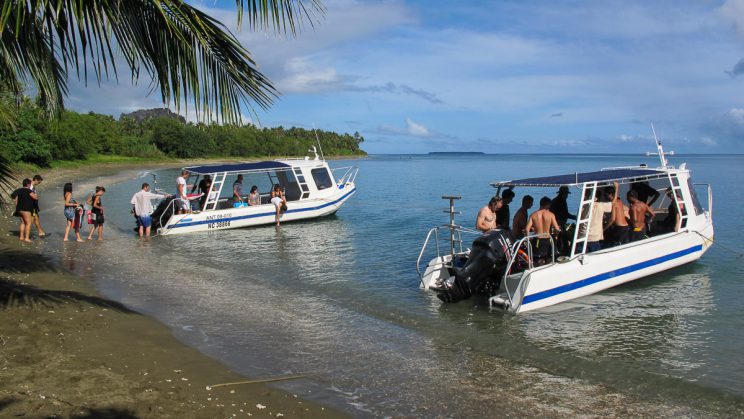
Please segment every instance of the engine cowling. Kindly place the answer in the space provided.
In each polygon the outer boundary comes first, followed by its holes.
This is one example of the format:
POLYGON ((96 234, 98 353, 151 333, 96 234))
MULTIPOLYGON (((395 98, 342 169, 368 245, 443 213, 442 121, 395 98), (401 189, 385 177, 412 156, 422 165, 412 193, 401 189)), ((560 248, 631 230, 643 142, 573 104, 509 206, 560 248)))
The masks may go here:
POLYGON ((473 242, 469 258, 466 264, 461 268, 454 268, 455 280, 449 288, 441 291, 438 296, 442 301, 451 303, 466 299, 487 286, 498 287, 502 278, 509 259, 508 254, 511 240, 508 232, 500 230, 495 230, 477 238, 473 242))

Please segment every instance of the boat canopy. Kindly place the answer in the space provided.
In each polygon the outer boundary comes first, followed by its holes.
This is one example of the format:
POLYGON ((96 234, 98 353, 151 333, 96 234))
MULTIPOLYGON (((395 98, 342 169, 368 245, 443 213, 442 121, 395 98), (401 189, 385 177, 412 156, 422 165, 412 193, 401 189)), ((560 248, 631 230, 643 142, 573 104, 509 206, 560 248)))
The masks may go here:
POLYGON ((288 164, 276 161, 263 161, 259 162, 213 165, 187 167, 183 168, 191 173, 202 175, 227 172, 228 173, 239 173, 274 170, 287 170, 292 167, 288 164))
POLYGON ((666 171, 642 168, 619 168, 592 172, 578 173, 514 180, 495 182, 490 185, 497 187, 514 187, 518 186, 525 187, 553 187, 579 185, 589 182, 607 183, 614 182, 625 183, 622 181, 630 181, 635 182, 663 178, 668 176, 666 171))

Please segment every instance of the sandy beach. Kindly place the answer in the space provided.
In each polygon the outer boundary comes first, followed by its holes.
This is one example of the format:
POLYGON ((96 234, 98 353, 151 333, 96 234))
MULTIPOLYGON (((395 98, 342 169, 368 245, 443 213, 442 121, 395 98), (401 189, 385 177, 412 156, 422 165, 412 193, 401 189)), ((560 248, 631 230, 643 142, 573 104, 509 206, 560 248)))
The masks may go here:
MULTIPOLYGON (((17 238, 17 220, 4 210, 0 222, 0 313, 0 416, 53 417, 312 417, 338 417, 342 415, 332 409, 271 388, 263 382, 226 385, 218 384, 246 382, 250 379, 232 372, 218 362, 179 342, 167 327, 99 294, 86 279, 69 273, 38 252, 34 244, 19 244, 17 238)), ((54 190, 63 178, 115 181, 116 177, 136 169, 125 165, 113 165, 101 167, 41 172, 45 179, 40 190, 54 190)), ((292 377, 267 377, 271 379, 287 379, 292 377)), ((53 199, 50 193, 44 199, 53 199)))

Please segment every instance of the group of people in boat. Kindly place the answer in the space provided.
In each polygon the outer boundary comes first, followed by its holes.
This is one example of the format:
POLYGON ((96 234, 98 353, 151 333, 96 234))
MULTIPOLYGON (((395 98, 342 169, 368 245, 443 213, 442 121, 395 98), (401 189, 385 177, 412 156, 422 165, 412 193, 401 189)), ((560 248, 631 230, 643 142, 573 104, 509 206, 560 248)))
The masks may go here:
MULTIPOLYGON (((556 237, 555 246, 560 253, 566 255, 570 250, 570 241, 573 235, 566 232, 567 228, 574 227, 567 220, 576 220, 576 215, 569 213, 567 200, 570 190, 568 186, 561 186, 553 199, 545 196, 539 200, 539 209, 529 214, 529 209, 534 205, 534 198, 528 194, 523 197, 521 206, 511 220, 509 205, 516 195, 511 188, 503 190, 500 196, 493 196, 485 207, 479 210, 476 220, 476 229, 485 233, 495 229, 507 230, 515 241, 533 233, 537 236, 533 243, 536 258, 540 259, 549 257, 552 248, 550 236, 556 237)), ((592 214, 587 234, 587 253, 644 239, 651 235, 651 226, 656 215, 652 207, 660 196, 660 192, 650 186, 647 181, 632 183, 626 195, 627 204, 619 198, 619 184, 598 188, 592 210, 592 214)), ((659 234, 678 231, 680 227, 680 219, 678 205, 672 194, 672 189, 668 188, 665 193, 670 202, 667 215, 660 223, 654 224, 654 234, 659 234)))
MULTIPOLYGON (((220 193, 215 184, 214 186, 210 175, 206 175, 200 180, 198 184, 189 185, 186 180, 190 174, 187 170, 183 170, 176 181, 177 187, 177 192, 176 196, 178 200, 177 206, 179 214, 188 213, 197 210, 202 210, 208 200, 213 201, 219 198, 216 194, 220 193), (198 208, 194 208, 196 203, 198 203, 198 208), (199 193, 194 194, 197 188, 199 193)), ((230 198, 234 207, 253 206, 261 205, 261 196, 257 186, 253 185, 247 195, 244 194, 243 183, 244 177, 242 174, 238 174, 232 186, 232 194, 230 198)), ((280 185, 277 184, 273 186, 270 196, 270 203, 274 205, 275 209, 275 216, 276 226, 280 225, 282 213, 287 210, 287 203, 285 195, 280 185)))
MULTIPOLYGON (((102 198, 106 191, 104 186, 96 186, 94 191, 84 203, 78 203, 73 196, 73 185, 68 182, 63 185, 63 212, 66 222, 65 232, 62 241, 68 241, 69 231, 73 230, 77 242, 84 242, 79 232, 84 223, 84 219, 87 213, 87 223, 91 226, 87 239, 91 240, 96 232, 98 240, 103 240, 104 210, 102 198)), ((10 195, 15 204, 15 210, 13 215, 20 219, 19 234, 20 241, 31 242, 30 235, 32 227, 36 227, 38 238, 44 238, 46 234, 41 225, 39 205, 40 195, 37 187, 43 182, 43 177, 37 174, 31 179, 27 178, 23 179, 21 187, 13 191, 10 195)))

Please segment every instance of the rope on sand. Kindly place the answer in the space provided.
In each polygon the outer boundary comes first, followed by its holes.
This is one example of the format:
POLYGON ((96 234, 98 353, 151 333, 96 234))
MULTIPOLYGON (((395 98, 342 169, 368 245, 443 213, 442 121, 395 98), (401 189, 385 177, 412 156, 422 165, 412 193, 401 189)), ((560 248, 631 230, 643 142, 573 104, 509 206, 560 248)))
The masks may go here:
POLYGON ((290 376, 272 377, 262 379, 234 382, 216 384, 205 387, 208 390, 219 387, 223 387, 237 385, 250 384, 272 382, 290 380, 303 378, 307 377, 304 375, 294 375, 290 376))

